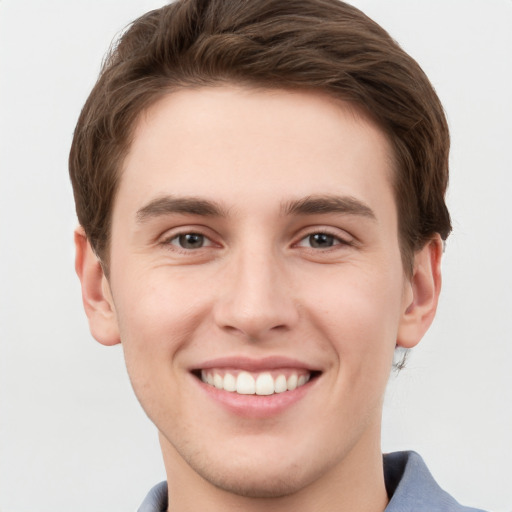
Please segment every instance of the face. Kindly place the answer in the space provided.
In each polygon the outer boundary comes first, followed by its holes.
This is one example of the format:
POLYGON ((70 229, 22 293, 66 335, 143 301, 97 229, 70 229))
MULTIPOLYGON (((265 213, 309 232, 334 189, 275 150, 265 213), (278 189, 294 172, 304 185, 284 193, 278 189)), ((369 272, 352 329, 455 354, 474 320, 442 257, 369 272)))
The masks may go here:
POLYGON ((140 403, 160 431, 166 464, 192 479, 198 476, 219 488, 251 496, 278 496, 293 492, 347 469, 350 460, 363 460, 379 450, 381 406, 400 326, 411 307, 412 287, 402 268, 398 239, 396 209, 392 188, 391 149, 383 133, 370 121, 345 104, 315 93, 258 90, 228 86, 177 91, 156 102, 140 119, 125 163, 113 210, 109 282, 103 278, 103 287, 112 311, 112 329, 119 331, 132 384, 140 403))

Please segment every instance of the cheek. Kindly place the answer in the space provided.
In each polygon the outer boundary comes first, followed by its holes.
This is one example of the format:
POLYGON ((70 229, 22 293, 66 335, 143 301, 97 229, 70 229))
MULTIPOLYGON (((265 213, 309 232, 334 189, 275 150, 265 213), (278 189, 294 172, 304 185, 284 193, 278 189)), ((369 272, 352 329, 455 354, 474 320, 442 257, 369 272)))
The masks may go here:
POLYGON ((183 278, 163 270, 137 274, 132 273, 132 279, 115 289, 114 299, 123 348, 128 369, 131 377, 149 378, 161 371, 163 375, 167 375, 177 361, 177 357, 182 349, 189 343, 207 308, 207 297, 203 290, 188 279, 185 284, 183 278))
POLYGON ((117 295, 116 309, 127 371, 135 394, 146 413, 155 423, 165 417, 171 424, 175 420, 169 416, 187 396, 188 390, 183 385, 181 355, 190 344, 201 321, 199 317, 205 312, 205 298, 192 287, 183 286, 179 278, 170 279, 164 272, 155 272, 151 278, 141 275, 116 289, 117 295))
POLYGON ((401 270, 389 272, 375 270, 364 272, 356 272, 347 268, 347 272, 339 271, 329 279, 322 280, 323 285, 319 288, 317 280, 316 292, 310 296, 309 307, 303 308, 311 313, 314 324, 323 331, 323 336, 330 344, 339 365, 345 369, 341 374, 353 379, 357 374, 375 376, 378 372, 387 379, 395 347, 402 300, 402 278, 401 270), (370 371, 365 370, 370 366, 374 368, 370 371))

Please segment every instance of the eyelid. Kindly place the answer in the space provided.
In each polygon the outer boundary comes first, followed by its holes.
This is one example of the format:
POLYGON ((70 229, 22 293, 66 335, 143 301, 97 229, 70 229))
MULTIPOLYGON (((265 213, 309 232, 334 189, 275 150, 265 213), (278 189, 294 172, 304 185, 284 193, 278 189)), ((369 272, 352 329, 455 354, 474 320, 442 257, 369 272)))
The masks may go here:
MULTIPOLYGON (((340 245, 343 246, 350 246, 355 244, 356 240, 355 238, 347 232, 338 228, 334 228, 325 226, 310 226, 299 233, 297 237, 297 241, 292 245, 302 247, 307 247, 299 244, 309 237, 316 234, 324 234, 332 237, 339 242, 332 247, 323 249, 327 250, 340 245)), ((315 251, 322 250, 314 248, 315 251)))
POLYGON ((201 249, 205 247, 210 247, 215 245, 211 239, 205 235, 201 233, 190 231, 192 232, 179 233, 172 237, 167 239, 167 244, 174 245, 180 249, 185 251, 192 250, 197 250, 201 249), (192 235, 197 235, 203 237, 205 243, 200 247, 196 249, 189 249, 179 246, 179 240, 181 236, 192 235), (178 243, 172 243, 176 240, 178 243))
POLYGON ((201 249, 211 247, 221 247, 221 244, 215 241, 215 237, 211 230, 199 225, 185 225, 166 230, 159 238, 157 244, 168 247, 171 246, 177 250, 185 252, 198 251, 201 249), (203 236, 208 243, 202 247, 197 249, 186 249, 181 247, 177 244, 171 242, 186 234, 194 234, 203 236))

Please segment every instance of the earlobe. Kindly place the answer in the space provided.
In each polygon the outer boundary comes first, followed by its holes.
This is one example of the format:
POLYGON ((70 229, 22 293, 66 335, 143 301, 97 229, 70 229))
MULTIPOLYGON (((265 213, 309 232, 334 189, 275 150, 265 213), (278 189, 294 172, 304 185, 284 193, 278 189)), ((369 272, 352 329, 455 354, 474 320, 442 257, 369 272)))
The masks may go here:
POLYGON ((75 269, 81 283, 83 304, 89 323, 91 334, 97 341, 105 345, 114 345, 120 342, 119 332, 115 310, 108 282, 98 258, 92 249, 83 229, 81 226, 75 230, 74 236, 75 248, 75 269))
POLYGON ((441 261, 443 246, 440 236, 436 235, 433 239, 428 242, 423 248, 415 253, 413 274, 407 284, 406 298, 397 336, 397 347, 412 348, 419 342, 430 326, 435 316, 441 287, 441 261))

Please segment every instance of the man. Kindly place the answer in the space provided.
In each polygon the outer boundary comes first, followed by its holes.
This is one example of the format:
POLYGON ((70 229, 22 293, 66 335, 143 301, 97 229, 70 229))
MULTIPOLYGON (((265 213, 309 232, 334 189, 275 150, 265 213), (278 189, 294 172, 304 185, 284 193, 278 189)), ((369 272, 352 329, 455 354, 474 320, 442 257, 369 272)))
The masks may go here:
POLYGON ((70 156, 70 170, 81 227, 76 232, 76 264, 92 335, 104 345, 122 343, 131 383, 144 410, 158 428, 168 481, 152 490, 140 510, 240 510, 325 511, 466 510, 437 486, 418 455, 404 452, 382 457, 380 445, 382 402, 395 348, 414 348, 433 321, 439 295, 441 250, 452 226, 444 199, 448 178, 448 131, 441 104, 420 67, 377 25, 356 9, 337 0, 261 0, 182 0, 143 16, 128 29, 110 55, 79 119, 70 156))

